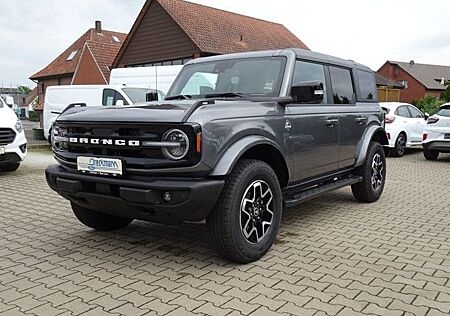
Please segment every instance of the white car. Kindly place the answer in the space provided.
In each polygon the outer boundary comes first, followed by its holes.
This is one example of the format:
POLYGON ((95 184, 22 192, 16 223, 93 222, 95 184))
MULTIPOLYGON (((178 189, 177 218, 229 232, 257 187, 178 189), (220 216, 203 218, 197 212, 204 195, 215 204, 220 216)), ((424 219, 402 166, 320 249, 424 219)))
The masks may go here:
POLYGON ((450 153, 450 103, 442 105, 435 115, 429 117, 423 135, 423 143, 424 155, 427 160, 436 160, 441 152, 450 153))
POLYGON ((21 121, 18 118, 14 111, 0 98, 0 171, 4 171, 8 172, 17 170, 20 164, 26 156, 27 150, 27 142, 21 121))
POLYGON ((53 123, 60 114, 69 107, 78 106, 109 106, 130 105, 146 103, 150 94, 156 100, 164 100, 165 94, 157 90, 139 86, 121 85, 63 85, 61 86, 51 86, 47 88, 46 92, 43 116, 44 137, 50 141, 49 137, 53 123))
POLYGON ((416 145, 421 145, 422 143, 423 132, 427 122, 428 114, 422 112, 411 104, 395 102, 385 102, 380 104, 386 114, 385 119, 385 128, 389 142, 390 155, 400 157, 404 154, 406 149, 416 145))

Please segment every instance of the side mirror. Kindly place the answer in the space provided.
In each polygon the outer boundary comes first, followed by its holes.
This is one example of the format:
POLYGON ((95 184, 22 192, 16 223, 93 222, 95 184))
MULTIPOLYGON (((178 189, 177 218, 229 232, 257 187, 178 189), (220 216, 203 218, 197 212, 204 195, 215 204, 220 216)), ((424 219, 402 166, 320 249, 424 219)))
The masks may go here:
POLYGON ((293 85, 291 88, 291 96, 293 100, 293 103, 321 103, 324 98, 324 87, 322 82, 318 81, 306 81, 293 85))
POLYGON ((146 102, 151 102, 160 100, 159 99, 158 94, 155 90, 155 92, 151 92, 146 94, 146 102))
POLYGON ((124 106, 124 101, 122 100, 117 100, 115 105, 118 106, 124 106))
POLYGON ((426 112, 424 114, 424 120, 428 120, 428 119, 430 116, 430 114, 426 112))

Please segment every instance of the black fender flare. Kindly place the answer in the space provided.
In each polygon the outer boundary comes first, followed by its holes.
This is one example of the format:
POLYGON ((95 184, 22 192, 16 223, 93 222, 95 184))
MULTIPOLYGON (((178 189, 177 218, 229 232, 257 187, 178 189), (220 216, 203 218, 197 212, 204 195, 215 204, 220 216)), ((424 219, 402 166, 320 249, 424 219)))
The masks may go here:
POLYGON ((384 128, 380 126, 375 125, 371 125, 366 131, 359 146, 358 145, 359 150, 358 150, 356 162, 355 167, 359 167, 359 166, 363 165, 364 162, 366 158, 370 142, 373 140, 374 136, 379 135, 379 140, 381 141, 381 145, 386 146, 389 144, 386 134, 386 132, 384 128))
POLYGON ((229 147, 222 155, 216 164, 210 176, 225 176, 229 174, 233 169, 236 164, 243 155, 250 149, 258 145, 269 145, 275 148, 282 156, 286 165, 287 169, 289 170, 288 160, 284 152, 277 143, 263 136, 257 135, 251 135, 238 140, 229 147))

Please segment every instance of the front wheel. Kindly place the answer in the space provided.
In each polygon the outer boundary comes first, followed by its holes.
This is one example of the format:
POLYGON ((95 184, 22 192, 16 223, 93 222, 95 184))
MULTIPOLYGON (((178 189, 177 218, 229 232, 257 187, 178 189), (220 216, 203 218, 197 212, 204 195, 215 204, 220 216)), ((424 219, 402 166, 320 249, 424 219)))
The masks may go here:
POLYGON ((2 165, 0 166, 0 170, 6 172, 11 172, 15 171, 19 168, 20 164, 21 163, 8 163, 4 165, 2 165))
POLYGON ((116 216, 98 212, 83 207, 76 204, 72 203, 72 209, 74 213, 78 220, 86 226, 100 231, 110 231, 120 229, 125 227, 129 225, 133 220, 133 219, 116 216))
POLYGON ((424 149, 423 152, 424 156, 426 159, 427 160, 436 160, 439 156, 439 151, 431 150, 424 149))
POLYGON ((243 160, 238 162, 232 172, 227 178, 223 191, 214 209, 208 217, 207 222, 210 237, 217 252, 225 259, 239 263, 248 263, 258 260, 270 249, 277 234, 280 223, 282 211, 282 198, 280 186, 276 175, 272 168, 264 162, 256 160, 243 160))
POLYGON ((352 192, 357 201, 369 203, 377 201, 381 196, 384 189, 386 177, 386 166, 385 153, 382 146, 377 142, 371 142, 369 147, 367 156, 364 164, 355 171, 355 175, 363 176, 362 182, 352 185, 352 192))

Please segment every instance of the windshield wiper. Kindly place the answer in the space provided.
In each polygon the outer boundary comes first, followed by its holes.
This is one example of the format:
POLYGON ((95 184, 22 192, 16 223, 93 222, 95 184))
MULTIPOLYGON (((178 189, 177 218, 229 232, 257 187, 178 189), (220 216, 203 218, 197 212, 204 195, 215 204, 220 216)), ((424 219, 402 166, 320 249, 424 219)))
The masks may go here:
POLYGON ((190 95, 177 95, 173 96, 170 96, 165 98, 165 100, 169 101, 170 100, 187 100, 192 98, 192 96, 190 95))
POLYGON ((247 98, 249 97, 245 94, 237 92, 228 92, 226 93, 208 94, 205 95, 205 98, 236 98, 234 97, 243 98, 247 98))

